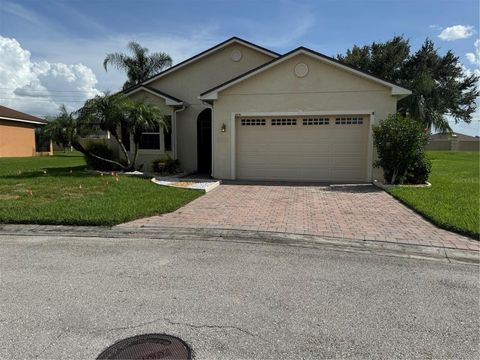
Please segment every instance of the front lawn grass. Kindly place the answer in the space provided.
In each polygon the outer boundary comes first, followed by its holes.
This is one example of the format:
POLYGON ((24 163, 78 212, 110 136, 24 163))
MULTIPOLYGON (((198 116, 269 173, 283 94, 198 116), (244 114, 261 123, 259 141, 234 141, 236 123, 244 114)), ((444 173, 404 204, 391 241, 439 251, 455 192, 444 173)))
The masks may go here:
POLYGON ((57 154, 51 157, 11 158, 0 158, 0 223, 60 224, 65 225, 113 225, 142 217, 171 212, 203 194, 198 191, 160 186, 152 183, 150 179, 120 175, 118 177, 110 175, 101 175, 85 171, 85 160, 79 152, 70 154, 57 154))
POLYGON ((473 237, 478 239, 480 235, 480 209, 479 152, 467 152, 461 151, 457 152, 431 151, 426 154, 432 161, 432 171, 429 181, 433 185, 429 188, 412 188, 404 187, 390 188, 388 192, 429 219, 440 227, 473 237))

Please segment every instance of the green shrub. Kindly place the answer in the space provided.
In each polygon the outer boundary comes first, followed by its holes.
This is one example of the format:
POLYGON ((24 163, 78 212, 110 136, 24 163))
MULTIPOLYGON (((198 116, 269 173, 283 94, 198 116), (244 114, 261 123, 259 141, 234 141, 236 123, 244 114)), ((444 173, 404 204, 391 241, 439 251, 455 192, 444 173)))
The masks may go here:
POLYGON ((429 177, 432 168, 432 164, 430 160, 425 156, 418 159, 409 169, 407 173, 406 182, 410 184, 422 184, 426 183, 429 177))
POLYGON ((374 165, 383 169, 385 180, 391 184, 402 184, 406 182, 417 183, 426 182, 430 169, 425 158, 425 147, 428 142, 428 134, 420 123, 409 117, 404 117, 397 114, 389 116, 378 125, 373 127, 373 135, 374 141, 378 154, 378 159, 374 165))
POLYGON ((168 155, 166 155, 166 158, 159 159, 154 161, 153 164, 153 168, 154 172, 160 173, 173 174, 177 173, 179 171, 180 163, 178 159, 173 159, 168 155))
MULTIPOLYGON (((106 159, 115 160, 113 151, 109 148, 107 144, 103 142, 95 141, 89 140, 91 141, 87 141, 84 147, 88 152, 96 155, 106 159)), ((96 170, 105 171, 120 170, 118 166, 91 156, 84 156, 88 167, 96 170)))

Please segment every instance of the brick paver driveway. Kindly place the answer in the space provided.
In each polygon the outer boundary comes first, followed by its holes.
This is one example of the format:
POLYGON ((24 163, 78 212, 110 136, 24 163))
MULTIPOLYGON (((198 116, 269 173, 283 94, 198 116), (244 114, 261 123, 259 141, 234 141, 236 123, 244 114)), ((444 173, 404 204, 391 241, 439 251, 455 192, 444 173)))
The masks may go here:
POLYGON ((440 229, 381 190, 369 185, 349 186, 320 186, 277 184, 224 184, 206 195, 169 214, 142 219, 120 225, 128 227, 144 226, 212 228, 227 229, 238 229, 306 234, 368 240, 375 240, 476 250, 480 249, 479 242, 457 234, 440 229))

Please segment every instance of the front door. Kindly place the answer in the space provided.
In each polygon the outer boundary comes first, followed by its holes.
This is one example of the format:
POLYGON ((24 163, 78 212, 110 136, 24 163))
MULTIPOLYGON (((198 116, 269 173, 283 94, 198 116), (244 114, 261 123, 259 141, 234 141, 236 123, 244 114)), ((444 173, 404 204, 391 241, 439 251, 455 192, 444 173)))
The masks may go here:
POLYGON ((211 109, 205 109, 198 115, 197 122, 197 148, 198 164, 197 168, 199 173, 211 175, 212 159, 212 113, 211 109))

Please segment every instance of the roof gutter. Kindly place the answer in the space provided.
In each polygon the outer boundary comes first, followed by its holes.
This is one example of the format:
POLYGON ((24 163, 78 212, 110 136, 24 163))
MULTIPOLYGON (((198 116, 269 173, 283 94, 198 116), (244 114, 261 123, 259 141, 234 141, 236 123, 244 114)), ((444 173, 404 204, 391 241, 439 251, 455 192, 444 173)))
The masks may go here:
POLYGON ((41 125, 45 125, 49 122, 45 121, 41 121, 27 120, 15 118, 4 117, 0 117, 0 120, 12 121, 28 123, 41 125))
POLYGON ((173 152, 174 158, 176 161, 177 157, 177 114, 180 112, 184 111, 187 107, 186 105, 183 105, 179 108, 174 110, 174 115, 172 123, 172 132, 174 135, 174 141, 173 152))

